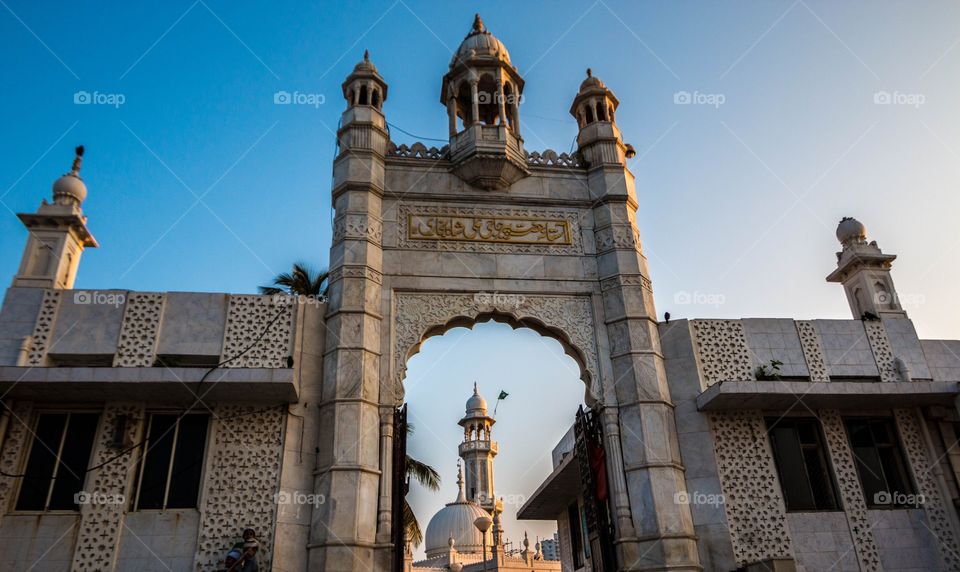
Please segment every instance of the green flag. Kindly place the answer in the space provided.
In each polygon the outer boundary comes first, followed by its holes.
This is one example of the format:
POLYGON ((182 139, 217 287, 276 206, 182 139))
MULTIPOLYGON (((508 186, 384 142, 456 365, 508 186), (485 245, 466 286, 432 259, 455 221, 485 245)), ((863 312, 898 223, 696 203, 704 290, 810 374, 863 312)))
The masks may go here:
POLYGON ((506 392, 502 390, 501 391, 498 397, 498 400, 503 400, 507 398, 509 394, 506 392))

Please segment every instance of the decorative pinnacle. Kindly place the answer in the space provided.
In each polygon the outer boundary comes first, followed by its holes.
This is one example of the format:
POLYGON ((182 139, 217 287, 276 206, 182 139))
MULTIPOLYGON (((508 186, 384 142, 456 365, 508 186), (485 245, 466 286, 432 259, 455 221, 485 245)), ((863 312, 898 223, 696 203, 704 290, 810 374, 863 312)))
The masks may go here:
POLYGON ((476 13, 472 28, 472 32, 481 32, 485 31, 485 26, 479 14, 480 13, 476 13))
POLYGON ((586 73, 588 78, 591 77, 592 77, 592 70, 591 68, 587 68, 586 73))
POLYGON ((365 62, 369 62, 369 50, 367 49, 365 49, 363 57, 365 62))
POLYGON ((71 174, 79 178, 79 172, 81 167, 82 159, 85 150, 83 144, 75 148, 76 155, 73 162, 71 170, 71 174))

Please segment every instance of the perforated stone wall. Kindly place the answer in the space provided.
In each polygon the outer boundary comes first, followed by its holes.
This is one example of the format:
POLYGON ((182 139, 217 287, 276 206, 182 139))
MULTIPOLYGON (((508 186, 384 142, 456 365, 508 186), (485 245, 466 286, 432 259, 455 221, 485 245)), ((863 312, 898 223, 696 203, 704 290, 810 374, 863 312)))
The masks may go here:
POLYGON ((900 377, 897 372, 894 361, 895 357, 888 339, 885 327, 881 321, 863 321, 864 328, 880 374, 881 381, 888 382, 900 381, 900 377))
POLYGON ((839 412, 835 410, 820 410, 819 414, 827 446, 854 546, 861 570, 869 572, 882 570, 880 558, 875 540, 872 533, 863 491, 857 472, 853 455, 848 442, 846 431, 839 412))
POLYGON ((260 544, 258 560, 260 570, 270 570, 277 508, 275 495, 279 490, 280 471, 282 462, 284 407, 256 407, 233 405, 217 405, 214 411, 213 434, 211 450, 208 454, 195 567, 197 571, 215 571, 224 554, 240 538, 244 528, 253 528, 257 533, 260 544))
POLYGON ((793 558, 793 553, 786 517, 786 511, 769 444, 764 419, 758 410, 711 414, 710 423, 716 453, 717 467, 724 499, 725 514, 736 561, 742 565, 770 558, 793 558))
POLYGON ((752 360, 742 323, 737 320, 695 320, 690 322, 694 332, 694 337, 704 382, 708 386, 721 381, 747 381, 755 379, 752 360))
POLYGON ((826 382, 831 380, 827 369, 821 342, 820 337, 812 321, 796 321, 795 324, 800 340, 802 349, 809 373, 810 381, 819 382, 826 382))
POLYGON ((165 295, 161 293, 146 293, 130 292, 127 296, 122 324, 113 363, 114 367, 150 367, 154 365, 158 337, 165 299, 165 295))
MULTIPOLYGON (((29 402, 17 402, 12 409, 7 432, 0 455, 0 468, 6 474, 19 474, 21 470, 21 460, 32 433, 30 426, 33 408, 29 402)), ((17 489, 17 479, 12 477, 0 476, 0 518, 14 504, 13 496, 17 489)))
POLYGON ((113 570, 116 561, 131 482, 138 450, 132 447, 142 439, 144 412, 144 405, 115 403, 106 406, 102 414, 100 428, 90 466, 106 465, 88 474, 86 481, 87 503, 81 506, 81 517, 72 570, 82 572, 93 572, 113 570), (112 447, 117 424, 121 418, 125 418, 124 446, 119 449, 112 447))
POLYGON ((937 540, 945 570, 960 570, 960 547, 945 504, 934 479, 931 465, 915 412, 911 409, 895 409, 894 413, 899 433, 918 492, 922 494, 924 507, 931 532, 937 540))
POLYGON ((234 358, 221 366, 228 368, 284 368, 292 351, 291 346, 295 305, 289 296, 230 295, 227 319, 221 357, 221 362, 234 358))
POLYGON ((54 324, 58 313, 62 292, 62 290, 45 290, 41 306, 32 335, 32 341, 28 357, 27 365, 33 367, 46 365, 46 357, 51 345, 56 341, 52 339, 54 324))

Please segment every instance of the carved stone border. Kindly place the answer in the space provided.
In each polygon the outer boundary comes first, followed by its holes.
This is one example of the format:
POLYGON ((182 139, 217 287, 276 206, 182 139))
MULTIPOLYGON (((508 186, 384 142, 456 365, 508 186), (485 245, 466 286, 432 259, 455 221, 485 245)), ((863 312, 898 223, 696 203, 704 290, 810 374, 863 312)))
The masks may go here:
POLYGON ((753 370, 753 361, 748 346, 742 322, 738 320, 694 320, 690 322, 694 335, 694 339, 704 382, 708 386, 724 381, 753 381, 755 377, 753 370))
POLYGON ((882 382, 895 382, 900 380, 895 363, 895 357, 889 342, 884 324, 880 321, 863 321, 865 332, 879 371, 880 378, 882 382))
POLYGON ((826 365, 820 337, 815 325, 812 321, 803 321, 797 320, 795 323, 809 375, 810 381, 815 382, 829 382, 830 378, 826 365))
POLYGON ((921 430, 914 409, 895 409, 894 414, 901 439, 915 483, 923 497, 923 503, 930 529, 936 539, 945 570, 960 570, 960 548, 947 510, 934 479, 927 449, 921 436, 921 430))
POLYGON ((154 365, 158 337, 166 296, 161 293, 128 292, 127 296, 122 324, 113 363, 113 367, 150 367, 154 365))
POLYGON ((773 558, 794 558, 786 516, 786 512, 762 413, 756 410, 710 414, 710 426, 714 444, 727 524, 736 562, 741 566, 773 558))
POLYGON ((284 406, 258 407, 235 405, 216 405, 211 430, 210 449, 206 454, 207 463, 200 512, 201 516, 194 570, 201 572, 215 571, 225 553, 240 538, 244 528, 253 528, 256 532, 260 546, 257 557, 260 570, 271 570, 273 547, 281 469, 285 419, 284 406))
POLYGON ((581 231, 578 214, 574 211, 523 207, 511 208, 495 208, 453 205, 434 205, 405 203, 400 205, 398 211, 398 247, 421 250, 456 251, 487 253, 502 253, 556 255, 583 255, 581 231), (435 241, 415 240, 408 238, 408 220, 410 215, 465 216, 474 216, 536 220, 563 220, 567 222, 571 236, 571 244, 525 244, 501 242, 439 240, 435 241))
POLYGON ((402 402, 403 390, 402 382, 405 376, 407 359, 419 350, 419 346, 431 329, 444 327, 458 318, 473 320, 483 314, 495 313, 508 316, 520 322, 531 320, 557 333, 562 341, 575 348, 582 356, 583 366, 590 376, 589 389, 592 397, 600 402, 602 393, 592 300, 590 296, 485 293, 419 293, 397 292, 395 296, 393 353, 395 377, 395 399, 402 402))
POLYGON ((62 298, 62 291, 49 289, 44 291, 43 298, 32 335, 32 340, 28 357, 27 366, 36 367, 45 365, 47 353, 54 342, 51 338, 53 334, 54 325, 59 309, 60 302, 62 298))
POLYGON ((73 560, 72 570, 95 572, 114 569, 121 539, 126 507, 126 501, 132 476, 131 465, 137 450, 132 449, 122 453, 112 446, 118 416, 126 416, 125 444, 134 444, 142 439, 144 407, 140 404, 110 403, 104 409, 90 466, 111 462, 87 476, 87 489, 103 498, 112 497, 121 503, 97 502, 82 505, 79 528, 73 560))
POLYGON ((875 572, 883 570, 877 546, 872 533, 863 491, 845 428, 838 410, 820 410, 819 414, 830 459, 835 474, 855 552, 862 571, 875 572))

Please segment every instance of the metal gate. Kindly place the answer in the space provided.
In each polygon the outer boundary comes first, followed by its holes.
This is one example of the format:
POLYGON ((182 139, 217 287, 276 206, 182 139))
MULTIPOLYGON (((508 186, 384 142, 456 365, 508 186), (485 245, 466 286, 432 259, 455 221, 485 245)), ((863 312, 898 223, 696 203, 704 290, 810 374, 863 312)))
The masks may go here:
POLYGON ((406 548, 406 533, 404 523, 404 500, 409 488, 406 461, 406 443, 408 430, 407 421, 407 405, 405 404, 394 411, 393 453, 392 464, 392 526, 391 530, 393 537, 393 572, 402 572, 404 568, 404 560, 406 548))
POLYGON ((609 492, 607 480, 606 457, 601 424, 597 412, 585 409, 581 406, 577 413, 575 427, 575 452, 580 470, 582 490, 587 531, 587 543, 590 549, 590 560, 594 571, 616 570, 616 560, 613 541, 614 534, 609 506, 609 492))

